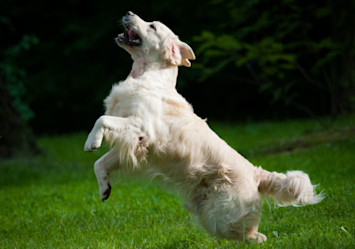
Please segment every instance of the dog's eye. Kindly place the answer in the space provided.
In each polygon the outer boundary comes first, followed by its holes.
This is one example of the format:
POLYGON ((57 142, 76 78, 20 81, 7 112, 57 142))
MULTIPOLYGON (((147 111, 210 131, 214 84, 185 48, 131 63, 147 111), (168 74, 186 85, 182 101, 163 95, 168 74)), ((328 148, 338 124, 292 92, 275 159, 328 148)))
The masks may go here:
POLYGON ((156 26, 154 24, 150 24, 150 28, 154 29, 156 32, 156 26))

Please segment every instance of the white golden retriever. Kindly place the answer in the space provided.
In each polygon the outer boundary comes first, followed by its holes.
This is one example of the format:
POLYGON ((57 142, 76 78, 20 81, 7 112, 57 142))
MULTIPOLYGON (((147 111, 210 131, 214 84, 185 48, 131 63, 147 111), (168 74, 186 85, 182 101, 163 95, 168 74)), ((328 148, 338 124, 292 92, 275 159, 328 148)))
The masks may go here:
POLYGON ((178 72, 178 66, 183 65, 189 67, 196 56, 190 46, 180 40, 170 29, 160 22, 146 22, 130 11, 123 18, 123 24, 126 30, 116 38, 116 42, 132 56, 133 67, 127 79, 114 86, 109 96, 105 99, 106 113, 97 120, 85 143, 85 151, 97 150, 101 145, 103 138, 112 144, 112 149, 96 162, 94 167, 99 187, 100 196, 103 201, 109 197, 111 190, 109 179, 110 173, 116 170, 158 176, 177 187, 185 199, 185 207, 197 217, 200 224, 213 236, 235 240, 249 239, 261 242, 266 241, 266 236, 258 232, 258 227, 263 196, 272 196, 280 205, 298 205, 315 204, 322 200, 322 195, 316 195, 308 175, 300 171, 290 171, 285 174, 266 171, 260 167, 256 167, 228 145, 211 130, 205 121, 195 114, 191 106, 175 89, 178 72))

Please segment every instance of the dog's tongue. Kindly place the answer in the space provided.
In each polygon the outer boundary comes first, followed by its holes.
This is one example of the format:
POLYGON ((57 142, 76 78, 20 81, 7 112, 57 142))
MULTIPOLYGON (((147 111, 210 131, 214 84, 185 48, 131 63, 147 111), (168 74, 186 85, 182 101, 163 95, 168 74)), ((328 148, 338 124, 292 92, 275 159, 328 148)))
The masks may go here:
POLYGON ((132 30, 129 30, 128 32, 129 40, 131 40, 131 41, 139 38, 137 34, 132 30))

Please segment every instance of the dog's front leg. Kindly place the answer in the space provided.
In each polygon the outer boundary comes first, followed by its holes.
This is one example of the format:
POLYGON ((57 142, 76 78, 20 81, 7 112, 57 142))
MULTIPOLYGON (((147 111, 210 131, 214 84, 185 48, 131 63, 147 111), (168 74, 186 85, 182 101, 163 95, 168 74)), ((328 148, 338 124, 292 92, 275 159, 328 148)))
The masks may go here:
POLYGON ((93 151, 97 149, 101 146, 102 140, 105 132, 114 132, 118 134, 119 134, 126 131, 128 127, 131 128, 137 127, 136 120, 133 118, 126 118, 104 115, 103 115, 96 121, 94 126, 87 139, 84 147, 84 151, 89 152, 93 151))
POLYGON ((94 167, 95 173, 99 187, 100 197, 102 201, 104 201, 108 199, 110 195, 111 191, 111 187, 109 177, 111 172, 114 170, 119 168, 119 157, 117 151, 113 148, 103 156, 95 162, 94 167))
MULTIPOLYGON (((138 140, 141 133, 142 133, 140 125, 141 124, 140 119, 132 117, 126 118, 111 116, 104 115, 99 118, 96 122, 86 141, 84 148, 85 151, 91 151, 95 150, 101 146, 102 140, 105 134, 111 139, 115 140, 125 136, 129 133, 138 140)), ((95 162, 94 168, 99 187, 101 200, 103 201, 109 198, 111 190, 111 186, 109 180, 110 172, 119 167, 120 159, 119 154, 119 149, 114 147, 107 153, 105 155, 95 162)))

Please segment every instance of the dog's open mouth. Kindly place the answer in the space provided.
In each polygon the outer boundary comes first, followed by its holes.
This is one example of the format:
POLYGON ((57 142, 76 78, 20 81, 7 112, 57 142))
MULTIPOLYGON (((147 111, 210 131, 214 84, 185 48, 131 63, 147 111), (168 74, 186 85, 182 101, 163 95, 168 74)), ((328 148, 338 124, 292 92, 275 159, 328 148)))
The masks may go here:
POLYGON ((138 46, 142 45, 142 40, 137 33, 133 30, 129 28, 125 25, 126 30, 125 31, 125 32, 118 35, 117 40, 119 42, 121 42, 131 46, 138 46))

